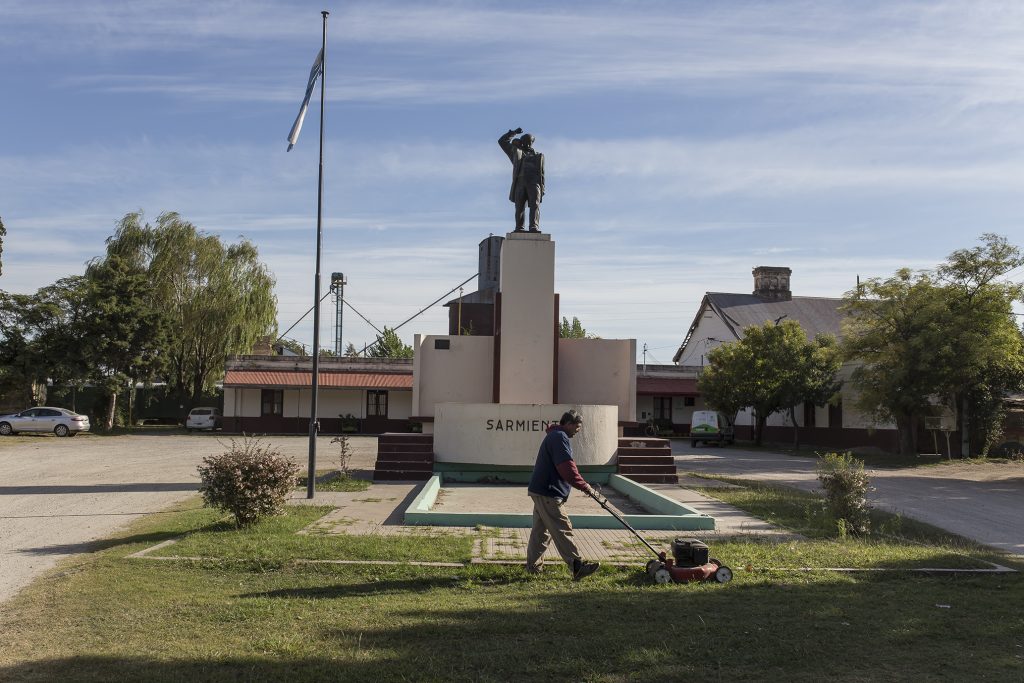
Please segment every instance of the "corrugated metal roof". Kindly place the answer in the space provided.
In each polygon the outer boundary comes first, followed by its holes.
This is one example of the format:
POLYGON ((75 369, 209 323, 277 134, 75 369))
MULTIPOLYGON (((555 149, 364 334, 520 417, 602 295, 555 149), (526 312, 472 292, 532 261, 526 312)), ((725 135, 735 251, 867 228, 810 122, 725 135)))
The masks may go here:
POLYGON ((636 380, 637 395, 690 395, 695 396, 699 395, 695 378, 645 377, 638 376, 636 380))
POLYGON ((732 326, 737 338, 741 337, 743 329, 752 325, 759 325, 779 319, 798 321, 810 339, 820 334, 826 333, 839 336, 843 316, 838 309, 842 302, 842 299, 817 297, 794 297, 788 301, 769 301, 751 294, 720 293, 708 292, 707 296, 711 305, 722 314, 727 324, 732 326))
MULTIPOLYGON (((380 373, 353 373, 319 372, 319 386, 335 388, 403 389, 412 389, 412 374, 380 373)), ((312 386, 312 374, 308 372, 273 371, 261 370, 228 370, 224 380, 224 387, 260 387, 291 388, 312 386)))

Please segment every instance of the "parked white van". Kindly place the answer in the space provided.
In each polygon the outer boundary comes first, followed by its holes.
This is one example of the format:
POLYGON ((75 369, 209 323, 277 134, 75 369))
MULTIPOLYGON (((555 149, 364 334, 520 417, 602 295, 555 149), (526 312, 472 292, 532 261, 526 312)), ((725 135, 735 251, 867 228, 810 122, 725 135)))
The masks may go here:
POLYGON ((700 443, 732 444, 735 440, 734 426, 724 414, 716 411, 694 411, 691 421, 690 435, 691 439, 691 447, 695 447, 700 443))

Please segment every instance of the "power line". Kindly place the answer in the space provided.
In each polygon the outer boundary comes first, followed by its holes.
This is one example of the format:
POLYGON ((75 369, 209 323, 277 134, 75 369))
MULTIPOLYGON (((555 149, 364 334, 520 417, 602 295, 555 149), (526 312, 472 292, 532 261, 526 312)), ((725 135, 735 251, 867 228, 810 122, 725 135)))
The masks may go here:
MULTIPOLYGON (((475 273, 463 281, 407 319, 391 329, 395 332, 402 327, 453 293, 471 280, 479 275, 479 273, 475 273)), ((365 354, 366 351, 379 343, 381 339, 380 339, 364 347, 360 354, 365 354)))

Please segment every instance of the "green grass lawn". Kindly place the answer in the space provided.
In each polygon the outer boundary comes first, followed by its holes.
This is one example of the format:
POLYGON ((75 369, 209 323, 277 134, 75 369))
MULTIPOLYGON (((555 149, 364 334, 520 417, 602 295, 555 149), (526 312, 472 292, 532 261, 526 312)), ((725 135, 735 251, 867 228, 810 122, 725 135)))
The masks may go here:
POLYGON ((0 608, 0 680, 77 681, 496 681, 939 680, 1024 680, 1024 579, 1019 575, 846 574, 784 570, 808 562, 821 566, 939 566, 974 562, 972 548, 923 530, 901 528, 907 539, 841 540, 823 530, 816 537, 814 515, 804 515, 808 500, 731 490, 741 504, 761 507, 813 537, 806 541, 713 543, 712 552, 735 568, 737 577, 730 584, 653 585, 641 568, 606 568, 577 585, 552 561, 545 575, 530 578, 517 567, 473 565, 461 568, 301 564, 299 558, 467 559, 471 537, 367 538, 293 534, 324 511, 316 507, 289 508, 289 514, 241 532, 223 523, 223 515, 203 508, 146 518, 121 537, 104 542, 96 553, 69 561, 0 608), (127 559, 127 555, 178 536, 163 554, 214 557, 218 560, 186 561, 127 559))

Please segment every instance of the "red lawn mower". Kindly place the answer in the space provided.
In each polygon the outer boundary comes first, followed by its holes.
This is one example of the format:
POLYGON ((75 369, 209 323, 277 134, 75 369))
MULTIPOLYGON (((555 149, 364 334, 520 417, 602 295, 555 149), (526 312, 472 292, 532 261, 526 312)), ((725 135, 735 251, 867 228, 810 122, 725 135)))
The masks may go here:
POLYGON ((610 507, 607 500, 595 492, 590 492, 591 497, 640 540, 657 558, 649 561, 646 566, 647 574, 659 584, 714 580, 719 583, 726 583, 732 580, 733 572, 718 559, 709 557, 709 547, 697 539, 675 538, 671 544, 672 558, 668 557, 665 551, 659 552, 645 539, 620 515, 610 507))

